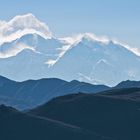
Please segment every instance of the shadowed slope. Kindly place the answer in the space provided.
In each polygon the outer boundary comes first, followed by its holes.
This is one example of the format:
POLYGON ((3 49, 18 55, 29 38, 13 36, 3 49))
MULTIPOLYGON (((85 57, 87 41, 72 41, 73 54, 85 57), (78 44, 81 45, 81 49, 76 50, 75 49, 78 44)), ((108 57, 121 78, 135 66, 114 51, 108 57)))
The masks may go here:
MULTIPOLYGON (((54 99, 48 103, 41 106, 35 109, 28 112, 38 116, 40 116, 47 117, 55 119, 81 127, 97 133, 108 138, 111 138, 117 140, 139 140, 140 138, 139 132, 140 126, 140 102, 134 101, 131 100, 126 98, 125 99, 118 97, 117 99, 117 93, 115 93, 116 97, 113 97, 109 95, 105 95, 105 93, 103 95, 79 94, 70 95, 64 96, 57 98, 54 99)), ((130 89, 126 91, 121 90, 121 93, 117 92, 120 94, 124 94, 123 93, 129 92, 130 89)), ((133 95, 133 91, 131 88, 131 92, 133 95)))
POLYGON ((12 108, 8 107, 2 105, 1 107, 0 105, 0 125, 1 123, 0 130, 0 139, 3 140, 54 140, 58 139, 63 140, 86 140, 84 139, 93 140, 91 139, 98 140, 103 140, 101 137, 97 136, 94 134, 84 130, 79 127, 50 119, 46 118, 29 115, 24 114, 12 108))

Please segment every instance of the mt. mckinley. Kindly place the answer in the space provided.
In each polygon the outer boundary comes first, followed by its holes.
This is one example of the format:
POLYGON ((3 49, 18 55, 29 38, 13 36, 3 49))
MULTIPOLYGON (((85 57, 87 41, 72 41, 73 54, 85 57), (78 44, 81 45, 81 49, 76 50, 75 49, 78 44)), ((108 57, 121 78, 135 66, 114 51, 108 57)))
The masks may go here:
POLYGON ((28 15, 17 16, 8 22, 0 21, 0 75, 4 76, 17 81, 21 81, 29 79, 35 79, 55 77, 70 81, 74 79, 92 83, 114 85, 121 81, 129 79, 132 80, 140 80, 140 55, 134 49, 110 39, 98 37, 91 33, 87 33, 81 34, 71 37, 61 38, 57 38, 53 36, 48 27, 45 23, 40 22, 35 16, 31 14, 26 14, 28 15))

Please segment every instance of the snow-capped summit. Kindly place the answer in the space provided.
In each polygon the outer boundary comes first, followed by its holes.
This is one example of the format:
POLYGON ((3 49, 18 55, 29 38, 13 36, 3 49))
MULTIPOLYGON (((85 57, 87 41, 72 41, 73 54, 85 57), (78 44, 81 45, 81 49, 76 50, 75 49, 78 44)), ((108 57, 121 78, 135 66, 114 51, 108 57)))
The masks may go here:
POLYGON ((104 36, 99 37, 92 33, 83 33, 69 37, 59 38, 54 37, 46 24, 38 20, 34 15, 30 14, 16 16, 8 22, 4 21, 0 21, 0 75, 10 78, 14 80, 21 81, 29 79, 37 79, 49 77, 54 77, 59 78, 70 81, 74 79, 92 83, 114 85, 122 81, 130 79, 131 80, 140 80, 140 52, 138 49, 130 47, 127 45, 118 41, 114 40, 104 36))
POLYGON ((59 76, 63 78, 72 79, 77 79, 88 82, 93 83, 103 84, 114 85, 121 81, 123 81, 123 79, 129 79, 136 80, 140 79, 139 72, 138 68, 140 64, 140 57, 135 52, 130 50, 127 46, 115 41, 110 39, 97 37, 91 34, 83 34, 78 36, 76 39, 77 35, 74 39, 72 38, 64 38, 65 41, 69 42, 69 44, 73 44, 71 46, 53 67, 59 71, 55 75, 59 76))
POLYGON ((93 41, 91 42, 96 42, 104 44, 108 44, 110 41, 107 37, 103 36, 100 37, 95 35, 96 34, 90 33, 83 33, 75 35, 74 35, 70 37, 61 38, 60 40, 64 41, 69 44, 73 45, 78 43, 84 40, 93 41))
POLYGON ((14 41, 14 40, 18 39, 27 34, 34 34, 34 33, 38 34, 43 37, 46 38, 51 38, 52 36, 52 34, 49 29, 47 25, 44 23, 40 21, 32 14, 28 14, 24 15, 19 15, 10 20, 9 22, 3 21, 0 22, 1 27, 0 30, 0 39, 1 37, 0 44, 2 44, 8 42, 14 41))
POLYGON ((140 56, 140 50, 137 48, 130 47, 128 44, 120 42, 120 41, 108 38, 107 36, 98 36, 93 33, 83 33, 75 35, 68 37, 60 38, 60 40, 68 44, 72 47, 72 46, 76 46, 79 43, 84 43, 88 42, 89 44, 89 42, 94 43, 92 42, 99 44, 97 43, 102 44, 106 46, 110 43, 112 43, 112 44, 120 46, 127 49, 137 55, 140 56))

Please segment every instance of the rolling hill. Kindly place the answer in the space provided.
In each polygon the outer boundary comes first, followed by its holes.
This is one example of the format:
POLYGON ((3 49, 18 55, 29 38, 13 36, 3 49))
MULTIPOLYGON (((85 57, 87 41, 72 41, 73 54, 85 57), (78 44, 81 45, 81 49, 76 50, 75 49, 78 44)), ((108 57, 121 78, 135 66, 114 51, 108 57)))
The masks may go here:
POLYGON ((139 100, 133 100, 136 96, 136 92, 138 96, 139 94, 140 96, 140 89, 133 88, 131 89, 125 89, 117 90, 119 89, 104 92, 101 94, 78 94, 68 95, 56 98, 47 103, 32 110, 28 112, 30 113, 39 116, 46 117, 58 120, 67 123, 78 126, 82 128, 90 130, 92 132, 96 133, 105 137, 111 140, 139 140, 140 138, 139 132, 140 126, 140 104, 139 100))
POLYGON ((76 126, 68 124, 58 121, 50 119, 24 114, 10 107, 7 107, 3 105, 1 105, 0 108, 0 139, 3 140, 26 140, 46 140, 44 139, 50 140, 54 140, 58 139, 65 140, 86 140, 84 139, 93 140, 91 139, 99 140, 103 140, 102 138, 91 133, 90 133, 87 131, 76 126))

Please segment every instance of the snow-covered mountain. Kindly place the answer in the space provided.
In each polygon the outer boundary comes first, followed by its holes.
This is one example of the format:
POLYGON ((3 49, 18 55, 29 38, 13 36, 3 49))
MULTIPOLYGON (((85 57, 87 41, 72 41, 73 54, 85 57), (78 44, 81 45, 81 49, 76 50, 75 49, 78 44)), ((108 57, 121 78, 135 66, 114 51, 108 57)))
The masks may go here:
POLYGON ((33 14, 28 14, 24 15, 17 16, 8 22, 4 21, 0 21, 0 75, 10 78, 14 80, 21 81, 29 79, 36 79, 52 77, 60 78, 69 81, 75 79, 87 82, 101 84, 114 85, 123 80, 140 80, 140 56, 138 50, 130 47, 121 43, 109 39, 105 37, 98 37, 91 33, 86 33, 73 36, 74 37, 58 38, 54 37, 45 23, 39 21, 33 14))
POLYGON ((67 77, 68 79, 73 78, 79 79, 87 82, 94 83, 100 83, 112 85, 115 85, 116 83, 125 79, 140 79, 139 73, 140 63, 140 57, 135 54, 131 51, 125 48, 125 47, 115 43, 116 42, 104 40, 104 42, 99 41, 95 40, 89 36, 86 34, 80 41, 72 46, 56 64, 54 67, 56 68, 54 69, 59 69, 59 76, 67 77), (66 71, 67 73, 64 72, 66 71))

